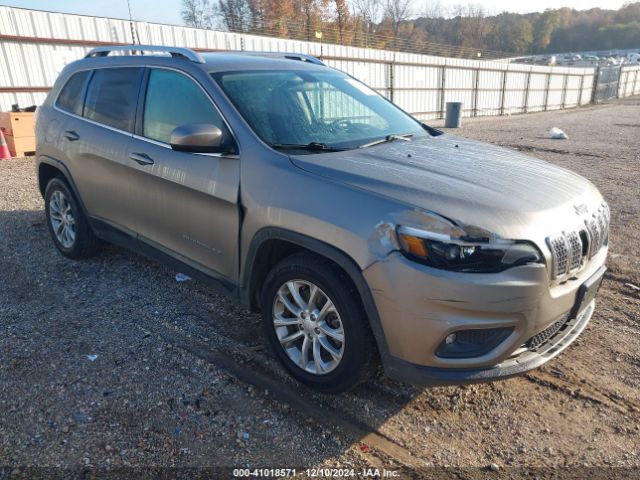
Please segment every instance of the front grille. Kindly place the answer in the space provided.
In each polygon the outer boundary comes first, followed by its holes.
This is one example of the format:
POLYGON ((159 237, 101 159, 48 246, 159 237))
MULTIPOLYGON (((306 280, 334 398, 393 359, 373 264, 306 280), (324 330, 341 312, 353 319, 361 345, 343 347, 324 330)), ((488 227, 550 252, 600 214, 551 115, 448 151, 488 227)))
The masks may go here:
POLYGON ((584 220, 585 227, 568 230, 548 237, 547 242, 552 254, 552 275, 554 279, 568 276, 576 272, 605 245, 608 243, 608 235, 610 219, 609 206, 604 201, 597 211, 584 220))
POLYGON ((536 349, 545 343, 551 338, 555 335, 565 326, 569 319, 569 315, 567 312, 562 318, 551 325, 544 330, 535 335, 527 341, 524 345, 527 349, 536 349))

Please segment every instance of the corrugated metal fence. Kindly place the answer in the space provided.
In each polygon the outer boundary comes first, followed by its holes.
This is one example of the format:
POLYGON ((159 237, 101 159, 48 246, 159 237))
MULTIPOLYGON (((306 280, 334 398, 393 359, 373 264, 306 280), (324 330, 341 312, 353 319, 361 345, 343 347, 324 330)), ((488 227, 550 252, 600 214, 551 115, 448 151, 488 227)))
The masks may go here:
MULTIPOLYGON (((595 69, 566 68, 510 64, 505 62, 457 59, 299 41, 134 21, 140 43, 188 47, 201 51, 232 50, 281 51, 308 53, 322 58, 328 65, 344 71, 363 81, 421 120, 443 117, 447 101, 460 101, 464 103, 463 115, 470 116, 511 114, 575 107, 591 102, 595 69)), ((41 103, 61 69, 69 62, 82 57, 93 46, 131 43, 132 34, 129 22, 124 20, 47 12, 0 6, 0 110, 7 110, 16 103, 23 107, 41 103)), ((624 68, 619 91, 620 96, 640 93, 640 83, 636 70, 624 68)))
POLYGON ((640 66, 629 66, 621 69, 617 92, 617 97, 625 97, 640 94, 640 66))

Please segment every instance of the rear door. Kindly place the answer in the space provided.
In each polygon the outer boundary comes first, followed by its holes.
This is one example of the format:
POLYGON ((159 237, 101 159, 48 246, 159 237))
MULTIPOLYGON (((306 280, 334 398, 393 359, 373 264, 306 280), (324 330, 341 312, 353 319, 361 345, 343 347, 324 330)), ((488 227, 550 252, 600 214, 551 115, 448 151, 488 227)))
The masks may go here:
POLYGON ((89 215, 132 233, 135 226, 131 213, 131 202, 134 201, 135 186, 130 183, 131 162, 127 157, 127 149, 132 139, 138 97, 143 73, 143 69, 138 67, 108 67, 86 72, 90 75, 82 108, 74 111, 63 108, 63 89, 56 105, 69 113, 63 127, 62 137, 63 149, 67 155, 69 168, 89 215))
POLYGON ((174 69, 149 67, 145 78, 136 134, 128 150, 128 156, 138 161, 136 179, 137 192, 136 207, 136 227, 142 241, 173 255, 203 271, 233 280, 237 277, 239 214, 238 198, 240 175, 240 161, 237 155, 204 154, 174 151, 169 143, 172 130, 178 126, 195 123, 214 124, 220 128, 229 142, 233 142, 230 132, 212 100, 195 79, 183 72, 174 69))

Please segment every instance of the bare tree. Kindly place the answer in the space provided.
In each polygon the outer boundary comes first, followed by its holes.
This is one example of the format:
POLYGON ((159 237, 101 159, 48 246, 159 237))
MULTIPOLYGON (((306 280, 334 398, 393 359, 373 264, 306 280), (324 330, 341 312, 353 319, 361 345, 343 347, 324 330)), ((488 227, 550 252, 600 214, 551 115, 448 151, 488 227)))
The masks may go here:
POLYGON ((354 0, 353 3, 356 15, 362 19, 364 28, 364 46, 368 47, 368 37, 374 33, 375 33, 375 27, 379 20, 381 3, 380 5, 380 0, 354 0))
POLYGON ((341 44, 344 40, 345 36, 345 32, 350 20, 350 13, 347 4, 345 0, 334 0, 336 15, 336 21, 338 29, 338 40, 341 44))
POLYGON ((251 14, 247 0, 219 0, 219 15, 225 27, 232 32, 246 32, 249 28, 251 23, 251 14))
POLYGON ((294 0, 295 9, 302 20, 302 25, 300 25, 305 33, 305 40, 312 41, 315 37, 315 28, 322 25, 323 15, 326 10, 329 3, 327 0, 294 0))
POLYGON ((412 15, 410 0, 386 0, 384 6, 384 17, 390 22, 393 34, 393 48, 397 47, 398 34, 402 23, 407 21, 412 15))
POLYGON ((460 4, 453 7, 452 12, 457 26, 456 33, 455 42, 462 46, 470 46, 482 45, 484 42, 484 37, 491 31, 491 23, 488 17, 489 13, 482 4, 476 4, 471 3, 464 5, 460 4))
POLYGON ((364 18, 368 22, 372 24, 377 23, 379 19, 380 9, 380 0, 354 0, 353 3, 356 14, 364 18))
POLYGON ((447 12, 447 8, 442 6, 439 0, 425 0, 424 8, 422 12, 422 16, 426 18, 434 19, 446 17, 447 12))
POLYGON ((198 28, 212 28, 212 19, 211 5, 208 0, 182 0, 182 5, 181 16, 183 21, 186 26, 198 28))

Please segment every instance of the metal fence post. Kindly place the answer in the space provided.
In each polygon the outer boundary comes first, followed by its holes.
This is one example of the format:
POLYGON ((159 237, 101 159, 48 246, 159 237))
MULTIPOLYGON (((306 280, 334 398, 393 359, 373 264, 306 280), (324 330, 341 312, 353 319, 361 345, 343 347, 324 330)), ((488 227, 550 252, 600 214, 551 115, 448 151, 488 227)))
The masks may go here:
POLYGON ((394 61, 386 64, 387 68, 387 88, 390 102, 394 102, 394 61))
POLYGON ((622 79, 624 73, 624 85, 626 89, 626 84, 628 75, 626 71, 624 71, 621 66, 620 69, 618 76, 618 81, 616 91, 616 98, 620 98, 620 93, 621 87, 623 84, 622 79))
POLYGON ((566 107, 566 97, 568 82, 569 74, 565 74, 563 78, 563 83, 561 99, 561 109, 565 109, 566 107))
POLYGON ((479 87, 479 83, 480 69, 478 68, 474 70, 475 77, 474 81, 473 104, 473 116, 476 117, 478 116, 478 103, 479 87))
POLYGON ((528 113, 529 94, 530 92, 530 85, 532 70, 530 70, 527 74, 526 81, 526 85, 524 95, 523 113, 528 113))
POLYGON ((640 70, 636 70, 635 74, 633 90, 632 91, 632 95, 635 95, 636 93, 638 78, 640 70))
POLYGON ((440 118, 444 118, 445 114, 445 99, 446 77, 446 62, 441 68, 440 91, 440 118))
POLYGON ((506 89, 506 85, 508 70, 508 65, 504 71, 503 70, 502 83, 501 91, 500 110, 500 115, 504 115, 505 103, 506 89))
POLYGON ((549 93, 551 78, 552 74, 551 73, 547 73, 546 84, 545 88, 544 101, 544 111, 548 111, 548 105, 549 93))
POLYGON ((582 104, 583 90, 584 84, 584 80, 585 76, 583 73, 580 77, 579 95, 578 98, 577 105, 579 108, 582 104))
POLYGON ((589 103, 596 103, 597 97, 597 93, 599 85, 600 71, 600 67, 599 64, 594 73, 594 78, 592 84, 592 89, 591 102, 589 103))

